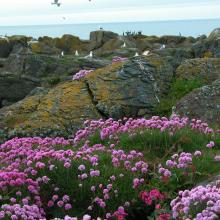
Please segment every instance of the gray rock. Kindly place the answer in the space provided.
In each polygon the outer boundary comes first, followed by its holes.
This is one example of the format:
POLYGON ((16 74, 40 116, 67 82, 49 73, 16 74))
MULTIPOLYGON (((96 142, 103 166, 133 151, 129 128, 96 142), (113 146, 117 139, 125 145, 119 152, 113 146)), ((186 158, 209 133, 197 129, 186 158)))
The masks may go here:
POLYGON ((216 79, 213 83, 194 90, 190 93, 185 96, 177 103, 175 112, 181 116, 186 116, 190 118, 202 119, 203 120, 209 123, 213 123, 218 124, 220 123, 220 79, 216 79))

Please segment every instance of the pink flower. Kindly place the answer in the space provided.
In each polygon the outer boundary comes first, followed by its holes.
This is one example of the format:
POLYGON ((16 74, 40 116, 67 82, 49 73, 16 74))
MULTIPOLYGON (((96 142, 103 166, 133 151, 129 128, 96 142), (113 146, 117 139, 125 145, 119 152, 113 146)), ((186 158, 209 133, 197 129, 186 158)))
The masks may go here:
POLYGON ((68 203, 64 205, 66 206, 65 207, 64 206, 65 210, 69 210, 72 209, 72 205, 68 203))

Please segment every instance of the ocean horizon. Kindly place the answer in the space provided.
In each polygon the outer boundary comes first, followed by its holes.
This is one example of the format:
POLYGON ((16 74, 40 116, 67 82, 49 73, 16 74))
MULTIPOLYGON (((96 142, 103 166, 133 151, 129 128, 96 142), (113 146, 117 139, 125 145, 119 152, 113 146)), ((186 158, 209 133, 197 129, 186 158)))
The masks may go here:
POLYGON ((159 36, 166 35, 177 35, 197 37, 204 34, 207 35, 214 29, 220 27, 220 19, 200 19, 196 20, 178 20, 162 21, 130 22, 108 23, 100 23, 78 24, 70 24, 48 25, 37 25, 29 26, 31 25, 17 26, 0 26, 0 35, 6 36, 17 35, 24 35, 33 37, 37 39, 38 37, 43 36, 56 37, 60 37, 65 34, 69 34, 77 36, 85 40, 89 40, 89 35, 91 31, 99 30, 99 26, 100 27, 107 31, 112 31, 121 35, 127 31, 135 32, 142 31, 142 34, 147 35, 155 35, 159 36))

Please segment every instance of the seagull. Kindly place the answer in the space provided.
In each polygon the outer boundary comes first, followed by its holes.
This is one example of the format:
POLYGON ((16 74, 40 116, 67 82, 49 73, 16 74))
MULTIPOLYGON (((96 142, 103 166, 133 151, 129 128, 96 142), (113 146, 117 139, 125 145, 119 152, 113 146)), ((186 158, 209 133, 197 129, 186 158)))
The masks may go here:
POLYGON ((166 47, 166 45, 164 43, 160 48, 160 50, 167 48, 166 47))
POLYGON ((99 30, 103 30, 103 27, 99 26, 99 30))
POLYGON ((78 50, 75 51, 75 56, 79 56, 78 50))
POLYGON ((61 52, 61 57, 64 57, 64 51, 61 52))
POLYGON ((55 0, 50 4, 54 5, 57 5, 57 7, 60 7, 61 3, 59 3, 59 0, 55 0))
POLYGON ((89 55, 85 56, 85 58, 93 58, 93 53, 94 52, 90 51, 89 55))
POLYGON ((142 55, 147 56, 149 55, 150 51, 148 50, 146 51, 144 51, 142 55))
POLYGON ((134 57, 138 57, 139 55, 137 51, 134 56, 134 57))
POLYGON ((124 41, 124 43, 121 47, 121 48, 125 48, 126 47, 126 43, 124 41))

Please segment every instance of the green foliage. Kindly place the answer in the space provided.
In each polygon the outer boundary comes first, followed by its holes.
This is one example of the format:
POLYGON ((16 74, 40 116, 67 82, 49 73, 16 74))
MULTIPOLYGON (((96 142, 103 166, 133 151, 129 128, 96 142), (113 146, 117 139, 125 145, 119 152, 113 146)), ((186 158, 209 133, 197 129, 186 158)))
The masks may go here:
POLYGON ((161 101, 156 110, 157 114, 169 116, 171 112, 172 108, 177 102, 179 100, 185 95, 192 91, 193 90, 202 86, 203 86, 202 80, 201 80, 198 78, 188 79, 178 78, 172 83, 169 94, 165 97, 161 99, 161 101))

